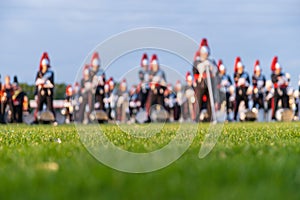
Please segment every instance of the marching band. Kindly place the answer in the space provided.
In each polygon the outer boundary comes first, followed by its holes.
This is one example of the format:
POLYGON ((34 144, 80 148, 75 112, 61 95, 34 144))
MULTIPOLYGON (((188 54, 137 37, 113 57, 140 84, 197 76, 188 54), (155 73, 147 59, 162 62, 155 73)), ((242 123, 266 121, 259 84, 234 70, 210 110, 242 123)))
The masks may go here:
MULTIPOLYGON (((146 52, 142 56, 137 77, 139 82, 129 88, 126 78, 118 83, 111 76, 108 80, 101 66, 100 56, 96 51, 92 56, 91 63, 84 65, 81 81, 66 87, 64 106, 61 112, 65 117, 65 123, 73 122, 86 124, 95 119, 99 121, 108 121, 112 120, 131 123, 137 122, 141 123, 152 121, 151 114, 154 108, 155 112, 166 111, 165 120, 170 122, 177 121, 197 122, 202 121, 217 121, 216 113, 221 110, 225 113, 227 121, 244 121, 248 119, 271 121, 287 119, 285 115, 289 114, 289 120, 299 120, 299 93, 300 87, 294 90, 290 85, 290 75, 283 72, 282 66, 279 64, 277 55, 273 59, 271 65, 272 74, 269 81, 264 75, 259 60, 255 61, 252 77, 248 74, 247 70, 240 57, 236 57, 234 67, 234 74, 232 78, 227 72, 226 66, 220 59, 217 63, 211 57, 211 53, 207 39, 203 38, 195 54, 192 69, 185 74, 185 84, 178 80, 174 85, 167 83, 166 72, 161 68, 157 54, 152 54, 150 61, 146 52)), ((57 124, 57 114, 53 108, 54 80, 54 73, 51 68, 49 55, 44 51, 40 60, 40 65, 35 80, 36 91, 35 96, 37 107, 34 111, 34 123, 38 123, 44 119, 42 113, 46 110, 51 116, 52 122, 57 124)), ((28 109, 28 98, 19 84, 16 76, 11 84, 10 76, 6 76, 3 85, 0 80, 0 123, 23 122, 23 111, 28 109)))

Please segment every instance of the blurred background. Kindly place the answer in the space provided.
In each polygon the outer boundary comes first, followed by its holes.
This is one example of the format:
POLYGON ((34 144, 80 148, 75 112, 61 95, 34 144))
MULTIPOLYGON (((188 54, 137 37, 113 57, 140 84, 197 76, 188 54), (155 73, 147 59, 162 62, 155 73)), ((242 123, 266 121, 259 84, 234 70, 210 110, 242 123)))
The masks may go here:
MULTIPOLYGON (((34 0, 19 1, 15 0, 2 0, 0 4, 0 25, 1 29, 0 46, 0 72, 2 76, 9 75, 18 75, 19 81, 33 84, 36 72, 38 68, 40 57, 43 51, 48 51, 55 74, 56 83, 73 83, 77 73, 87 55, 100 43, 111 36, 130 29, 153 26, 172 29, 184 33, 199 43, 203 37, 207 37, 212 53, 212 57, 216 59, 222 58, 230 74, 232 74, 235 56, 241 56, 248 72, 252 75, 255 60, 259 59, 265 75, 269 80, 271 61, 274 55, 278 55, 284 72, 288 72, 292 75, 291 79, 293 87, 297 85, 300 72, 300 2, 296 0, 267 0, 262 2, 258 0, 248 1, 232 0, 228 1, 220 0, 203 1, 193 0, 182 2, 175 2, 170 0, 160 1, 145 1, 135 0, 121 1, 89 0, 84 1, 34 0)), ((187 63, 184 67, 176 63, 176 59, 165 61, 163 56, 159 56, 160 62, 173 68, 181 73, 192 69, 187 63)), ((115 66, 111 66, 106 76, 113 76, 120 68, 129 66, 121 66, 120 62, 115 62, 115 66)), ((135 67, 139 66, 141 51, 127 58, 136 63, 135 67)), ((126 63, 126 57, 121 61, 126 63)), ((190 55, 192 60, 194 55, 190 55)))

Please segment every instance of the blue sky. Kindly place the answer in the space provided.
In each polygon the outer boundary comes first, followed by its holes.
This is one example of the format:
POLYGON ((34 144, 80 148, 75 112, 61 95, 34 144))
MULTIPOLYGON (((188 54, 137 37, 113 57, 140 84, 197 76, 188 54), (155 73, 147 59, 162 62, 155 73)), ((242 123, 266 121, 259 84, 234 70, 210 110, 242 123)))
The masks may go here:
MULTIPOLYGON (((0 24, 1 30, 0 45, 0 72, 3 76, 7 74, 12 75, 18 75, 20 82, 33 83, 40 57, 43 51, 48 51, 50 56, 53 69, 56 73, 56 81, 70 83, 74 81, 77 72, 88 53, 100 43, 109 37, 120 32, 136 28, 153 26, 173 29, 181 32, 200 42, 201 38, 207 37, 212 51, 212 55, 215 59, 222 58, 230 74, 232 72, 235 56, 241 56, 248 72, 252 74, 255 59, 260 59, 264 72, 269 79, 271 61, 274 55, 278 55, 285 72, 291 73, 293 86, 297 84, 300 71, 300 0, 267 0, 263 1, 257 0, 248 1, 238 0, 213 0, 207 1, 195 0, 178 2, 169 0, 159 1, 143 1, 139 0, 117 1, 87 0, 83 1, 59 0, 30 0, 26 1, 2 0, 0 4, 0 24)), ((111 69, 111 75, 118 71, 118 66, 111 69)), ((189 66, 181 71, 190 70, 189 66)), ((138 57, 136 63, 139 64, 140 58, 138 57)), ((163 62, 163 58, 159 59, 163 62)))

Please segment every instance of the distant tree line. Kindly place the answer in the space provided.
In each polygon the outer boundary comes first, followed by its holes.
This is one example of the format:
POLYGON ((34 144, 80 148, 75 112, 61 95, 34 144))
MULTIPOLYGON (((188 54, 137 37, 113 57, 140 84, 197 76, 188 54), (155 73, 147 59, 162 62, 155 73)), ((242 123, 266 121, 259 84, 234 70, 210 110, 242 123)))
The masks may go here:
MULTIPOLYGON (((64 83, 58 83, 60 84, 55 84, 54 99, 63 99, 65 98, 65 94, 66 84, 64 83)), ((21 86, 23 90, 27 95, 30 100, 33 99, 34 99, 35 85, 30 85, 26 83, 20 83, 20 87, 21 86)))

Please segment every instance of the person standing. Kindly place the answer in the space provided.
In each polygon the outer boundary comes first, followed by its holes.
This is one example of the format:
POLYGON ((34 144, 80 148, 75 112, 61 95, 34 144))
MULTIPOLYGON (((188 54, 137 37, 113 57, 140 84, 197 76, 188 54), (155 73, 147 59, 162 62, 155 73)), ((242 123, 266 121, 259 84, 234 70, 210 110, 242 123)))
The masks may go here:
POLYGON ((183 106, 183 116, 184 120, 191 121, 195 121, 196 117, 196 109, 195 107, 196 101, 194 87, 194 82, 192 74, 188 71, 186 74, 185 79, 186 81, 186 85, 184 89, 184 94, 185 100, 183 106))
POLYGON ((182 114, 183 107, 183 103, 185 99, 184 93, 182 88, 182 84, 181 84, 180 80, 177 80, 175 85, 174 88, 175 95, 176 99, 174 109, 174 119, 175 121, 182 120, 184 119, 182 117, 183 113, 182 114))
POLYGON ((73 118, 74 114, 73 116, 74 110, 73 103, 72 103, 74 92, 72 86, 73 85, 67 85, 66 88, 65 94, 64 107, 65 123, 69 124, 69 123, 73 121, 73 118))
POLYGON ((103 72, 101 75, 97 76, 98 82, 97 81, 97 86, 95 92, 95 110, 100 110, 104 111, 105 109, 104 101, 105 95, 104 89, 105 83, 105 75, 103 72))
POLYGON ((47 108, 48 111, 52 112, 55 120, 53 125, 57 125, 55 114, 53 106, 54 84, 54 73, 53 71, 49 69, 51 65, 50 64, 50 60, 47 52, 44 52, 41 57, 40 62, 39 70, 37 73, 35 80, 35 84, 37 87, 37 109, 40 113, 43 109, 43 105, 45 104, 47 108))
POLYGON ((232 87, 232 81, 230 77, 226 72, 226 68, 221 59, 218 62, 218 82, 218 86, 220 93, 220 100, 221 106, 223 102, 226 102, 226 106, 227 120, 230 120, 229 117, 230 110, 233 110, 232 104, 231 104, 229 99, 230 97, 230 93, 229 89, 231 85, 232 87))
POLYGON ((287 78, 283 72, 282 73, 282 69, 279 63, 278 62, 278 58, 279 57, 275 56, 272 61, 271 68, 272 73, 271 75, 271 79, 274 85, 274 105, 272 115, 272 120, 276 120, 275 114, 278 109, 279 106, 278 106, 280 99, 281 101, 282 108, 289 108, 289 98, 287 92, 288 82, 287 78))
POLYGON ((202 100, 206 100, 207 104, 207 108, 208 120, 211 121, 211 120, 216 121, 216 116, 212 116, 216 112, 212 112, 212 109, 218 109, 218 105, 219 97, 218 91, 216 90, 217 84, 217 67, 215 62, 210 56, 210 49, 206 38, 203 38, 201 42, 198 50, 199 54, 199 58, 196 57, 197 53, 196 53, 193 66, 193 71, 194 79, 196 84, 195 89, 196 98, 198 102, 199 113, 197 113, 196 121, 198 121, 202 108, 203 110, 204 101, 202 100), (215 105, 210 105, 213 103, 215 105))
POLYGON ((155 54, 153 54, 151 59, 150 66, 150 74, 149 78, 150 84, 150 89, 149 94, 147 100, 146 112, 149 114, 151 106, 157 104, 163 107, 164 105, 164 92, 166 89, 166 79, 165 72, 161 69, 159 64, 157 55, 155 54))
POLYGON ((255 62, 254 69, 254 73, 252 77, 253 91, 252 97, 253 101, 253 108, 259 109, 265 109, 264 106, 264 98, 266 81, 265 76, 261 73, 261 69, 259 60, 256 60, 255 62))
POLYGON ((129 110, 130 120, 131 122, 135 122, 135 119, 137 114, 139 110, 141 105, 139 97, 139 93, 138 89, 136 85, 132 85, 132 86, 129 91, 129 110))
POLYGON ((129 118, 129 95, 127 87, 127 83, 126 79, 124 79, 120 82, 119 86, 117 103, 116 104, 116 115, 117 113, 116 120, 119 122, 127 122, 127 121, 129 118))
POLYGON ((80 95, 81 93, 79 100, 80 103, 78 115, 78 119, 75 120, 82 123, 88 123, 90 114, 93 102, 92 87, 92 83, 90 77, 90 66, 87 64, 86 64, 83 69, 83 76, 81 80, 80 87, 80 95))
POLYGON ((1 105, 2 103, 1 110, 1 123, 5 123, 9 122, 10 123, 14 121, 14 113, 12 95, 13 97, 13 85, 12 87, 10 76, 7 75, 5 78, 4 84, 2 86, 2 92, 1 105), (9 109, 9 114, 7 119, 5 119, 6 113, 6 109, 8 105, 9 109), (6 121, 7 120, 9 121, 6 121))
POLYGON ((146 102, 149 92, 149 64, 148 57, 146 53, 144 53, 141 60, 141 68, 138 73, 139 73, 139 81, 140 79, 139 88, 139 97, 141 104, 141 108, 144 109, 145 109, 146 102))
POLYGON ((74 87, 73 85, 73 89, 72 104, 74 109, 73 118, 74 121, 78 120, 79 119, 79 115, 80 105, 82 101, 81 93, 80 89, 81 90, 79 82, 75 82, 74 87))
POLYGON ((248 93, 247 95, 248 88, 250 84, 250 79, 248 73, 244 71, 244 66, 240 57, 237 57, 235 61, 234 72, 234 80, 236 88, 236 93, 235 98, 236 96, 236 102, 234 114, 234 118, 235 122, 237 120, 237 116, 239 109, 240 104, 243 100, 245 104, 245 106, 246 110, 247 109, 249 108, 248 101, 248 93))
POLYGON ((23 107, 24 99, 26 94, 23 91, 18 82, 17 76, 14 76, 13 82, 12 87, 13 85, 13 94, 12 98, 13 102, 13 117, 14 121, 18 123, 22 123, 23 121, 23 107))
POLYGON ((93 96, 88 98, 92 100, 90 101, 89 102, 89 112, 88 116, 90 116, 90 114, 94 109, 95 103, 101 107, 100 109, 103 110, 103 108, 104 102, 103 104, 104 92, 105 74, 103 70, 101 69, 100 68, 100 57, 98 53, 99 52, 94 52, 92 56, 91 61, 89 73, 89 77, 91 84, 91 92, 93 93, 88 93, 88 95, 92 95, 93 96))

